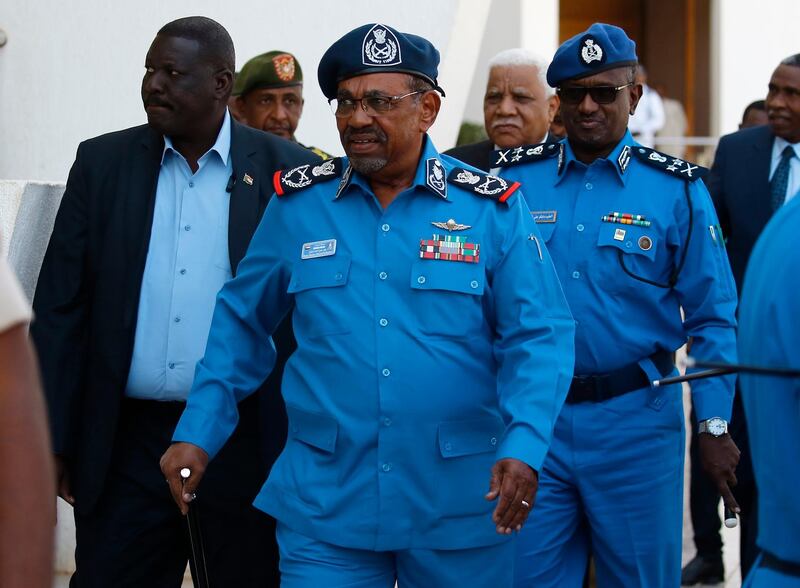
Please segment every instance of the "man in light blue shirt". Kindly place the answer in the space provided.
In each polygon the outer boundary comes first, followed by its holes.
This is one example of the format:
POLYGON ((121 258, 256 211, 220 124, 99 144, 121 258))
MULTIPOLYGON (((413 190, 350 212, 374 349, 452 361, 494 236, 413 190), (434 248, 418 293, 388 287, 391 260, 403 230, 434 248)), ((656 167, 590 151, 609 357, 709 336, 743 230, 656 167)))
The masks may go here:
MULTIPOLYGON (((35 305, 38 319, 31 330, 40 354, 58 472, 59 494, 74 506, 77 539, 75 583, 82 588, 118 586, 180 586, 190 553, 185 520, 176 512, 158 464, 183 409, 196 364, 204 350, 217 291, 235 273, 272 192, 270 178, 275 169, 318 159, 297 145, 235 123, 226 110, 235 59, 232 41, 224 28, 210 18, 192 17, 171 22, 159 31, 145 59, 141 94, 149 123, 82 142, 69 177, 37 287, 35 305)), ((285 438, 285 414, 275 393, 244 400, 241 423, 211 469, 198 504, 201 509, 209 576, 214 586, 262 586, 279 583, 273 521, 250 505, 285 438)), ((285 357, 291 330, 278 347, 285 357)), ((277 392, 277 380, 263 384, 277 392)))
POLYGON ((536 472, 541 466, 572 369, 574 325, 549 258, 516 184, 480 173, 438 153, 427 134, 439 111, 438 52, 427 40, 376 23, 351 31, 327 50, 317 72, 323 92, 330 99, 347 157, 295 168, 275 175, 275 193, 238 273, 220 292, 206 352, 162 468, 180 508, 185 511, 199 480, 238 420, 237 402, 251 393, 271 370, 275 354, 269 338, 282 316, 292 307, 298 347, 287 363, 282 388, 289 417, 289 440, 254 504, 277 518, 283 587, 372 586, 500 588, 512 584, 514 532, 522 528, 536 496, 536 472), (182 489, 178 472, 188 466, 192 474, 182 489))

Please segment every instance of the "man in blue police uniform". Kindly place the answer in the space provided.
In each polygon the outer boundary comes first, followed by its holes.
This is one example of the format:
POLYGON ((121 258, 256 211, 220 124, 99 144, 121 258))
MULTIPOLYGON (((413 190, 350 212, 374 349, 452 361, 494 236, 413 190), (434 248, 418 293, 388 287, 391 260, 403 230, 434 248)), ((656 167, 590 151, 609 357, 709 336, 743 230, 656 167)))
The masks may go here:
POLYGON ((329 48, 319 64, 319 84, 332 105, 347 158, 295 168, 275 175, 275 194, 237 275, 219 295, 205 357, 200 363, 187 406, 161 467, 183 512, 206 467, 237 422, 236 400, 251 393, 269 372, 275 356, 269 337, 281 317, 292 307, 298 348, 287 364, 282 387, 290 422, 288 443, 254 504, 277 518, 283 586, 338 586, 487 587, 509 586, 513 579, 513 531, 521 529, 536 496, 537 477, 572 373, 574 325, 553 268, 517 184, 457 166, 457 162, 438 153, 427 134, 441 105, 436 79, 439 53, 426 39, 372 23, 348 33, 329 48), (193 473, 182 489, 177 472, 187 466, 193 473))
MULTIPOLYGON (((757 544, 761 552, 743 586, 754 588, 800 587, 800 509, 796 497, 798 481, 797 465, 800 461, 800 379, 741 373, 740 383, 753 454, 753 467, 759 494, 758 511, 759 526, 757 544)), ((796 245, 797 234, 800 229, 800 192, 792 200, 777 212, 764 231, 752 252, 745 277, 740 310, 739 351, 742 363, 770 367, 800 369, 800 339, 796 320, 800 313, 800 250, 796 245)))
MULTIPOLYGON (((673 372, 672 353, 693 337, 693 353, 703 358, 735 361, 735 289, 714 211, 697 166, 637 145, 626 128, 642 91, 634 81, 637 59, 634 44, 620 28, 597 23, 559 47, 548 70, 548 84, 557 88, 568 139, 560 143, 497 151, 502 177, 522 182, 532 214, 549 249, 576 322, 576 366, 568 397, 556 424, 553 443, 540 476, 539 495, 531 526, 517 541, 516 581, 518 586, 580 586, 588 551, 595 556, 598 586, 678 587, 680 574, 684 440, 681 386, 652 389, 648 382, 673 372)), ((729 506, 736 507, 730 489, 739 452, 726 433, 733 393, 732 377, 704 381, 693 385, 693 398, 704 433, 701 437, 703 460, 729 506)))

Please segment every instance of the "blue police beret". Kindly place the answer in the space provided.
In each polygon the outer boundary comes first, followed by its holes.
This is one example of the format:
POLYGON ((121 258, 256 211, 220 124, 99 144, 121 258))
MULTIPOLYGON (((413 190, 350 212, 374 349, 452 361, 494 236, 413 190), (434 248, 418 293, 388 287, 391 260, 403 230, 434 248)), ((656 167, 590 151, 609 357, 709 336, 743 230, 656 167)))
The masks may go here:
POLYGON ((630 39, 622 28, 604 23, 595 23, 585 31, 564 42, 557 50, 547 71, 547 82, 552 87, 557 87, 563 80, 578 79, 619 67, 638 64, 635 41, 630 39))
POLYGON ((411 74, 429 81, 444 97, 444 92, 437 83, 439 52, 428 40, 413 34, 403 33, 385 25, 373 23, 364 25, 349 32, 334 43, 322 56, 318 69, 318 80, 323 93, 329 99, 336 97, 338 83, 343 80, 364 74, 398 72, 411 74))

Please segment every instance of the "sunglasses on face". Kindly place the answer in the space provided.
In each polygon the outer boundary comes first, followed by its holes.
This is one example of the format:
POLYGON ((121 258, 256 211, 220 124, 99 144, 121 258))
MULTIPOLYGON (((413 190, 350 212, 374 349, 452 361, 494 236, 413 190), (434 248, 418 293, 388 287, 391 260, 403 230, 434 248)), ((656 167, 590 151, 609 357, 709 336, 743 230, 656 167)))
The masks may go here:
POLYGON ((610 104, 615 101, 619 91, 633 85, 634 81, 624 85, 616 87, 610 86, 593 86, 589 87, 581 86, 561 87, 557 88, 557 94, 562 102, 573 105, 580 104, 588 93, 596 104, 610 104))

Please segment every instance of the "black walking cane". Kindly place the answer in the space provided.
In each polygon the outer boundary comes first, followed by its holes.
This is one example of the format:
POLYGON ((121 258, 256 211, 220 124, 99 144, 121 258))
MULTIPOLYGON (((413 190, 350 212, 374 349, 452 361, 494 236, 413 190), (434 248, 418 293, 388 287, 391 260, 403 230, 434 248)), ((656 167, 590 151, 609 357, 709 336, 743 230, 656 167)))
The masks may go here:
MULTIPOLYGON (((210 588, 207 571, 205 554, 199 522, 197 505, 190 503, 188 507, 187 519, 194 575, 193 580, 195 588, 210 588)), ((192 471, 188 468, 181 468, 180 473, 183 484, 190 476, 192 471)))
MULTIPOLYGON (((685 367, 707 368, 702 371, 671 377, 654 380, 652 382, 653 388, 678 383, 688 382, 698 379, 702 379, 742 372, 783 377, 800 377, 800 370, 796 369, 777 367, 769 367, 750 365, 698 360, 688 356, 684 362, 685 367)), ((739 524, 735 513, 726 507, 724 509, 724 523, 727 528, 734 528, 739 524)))

